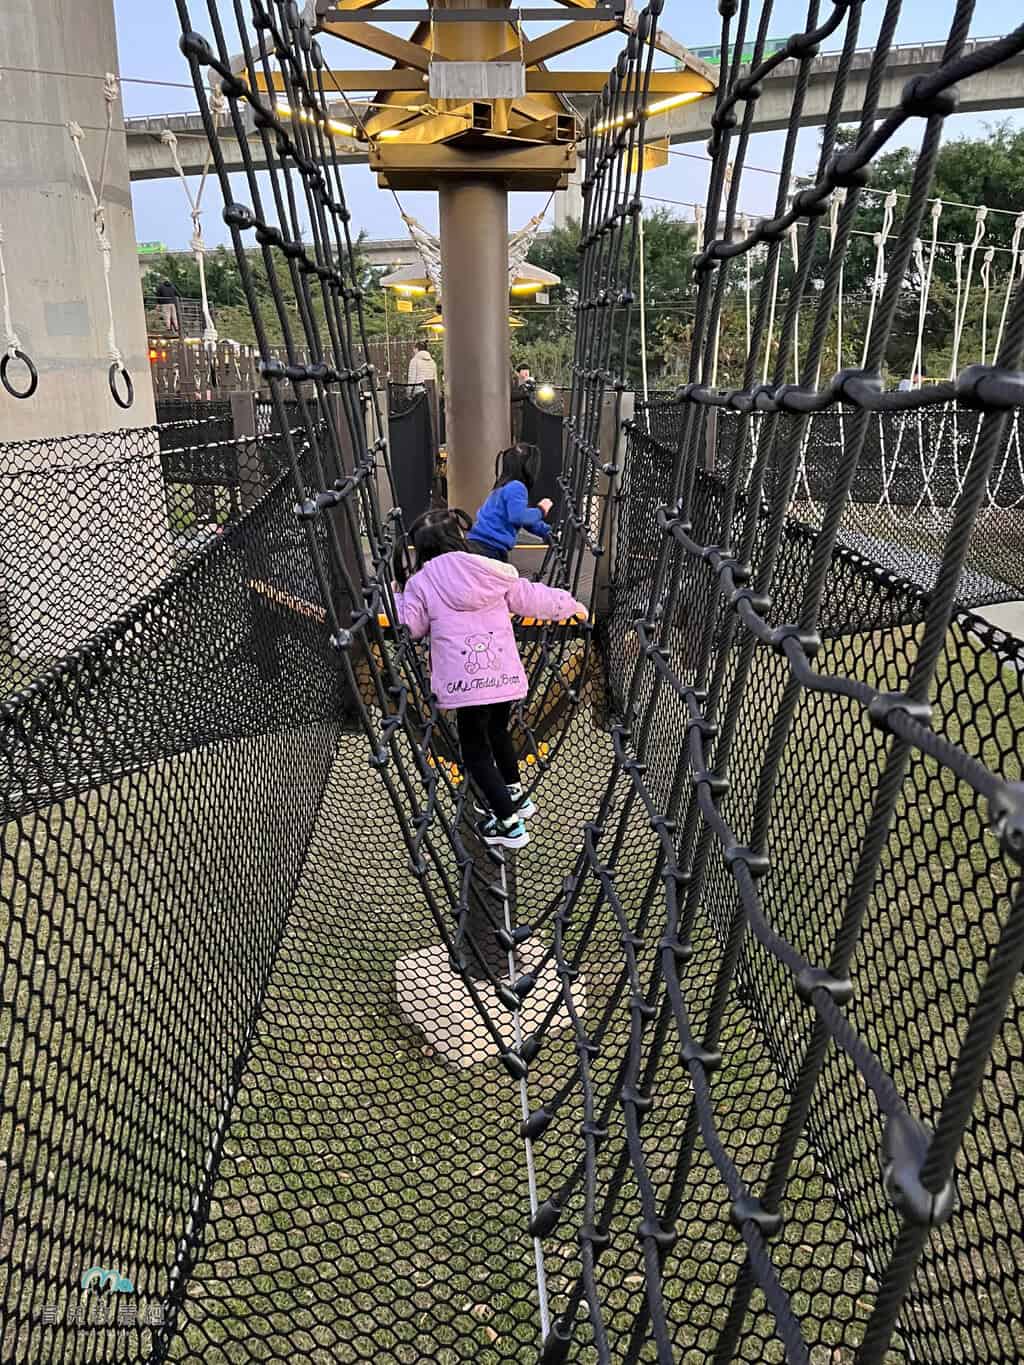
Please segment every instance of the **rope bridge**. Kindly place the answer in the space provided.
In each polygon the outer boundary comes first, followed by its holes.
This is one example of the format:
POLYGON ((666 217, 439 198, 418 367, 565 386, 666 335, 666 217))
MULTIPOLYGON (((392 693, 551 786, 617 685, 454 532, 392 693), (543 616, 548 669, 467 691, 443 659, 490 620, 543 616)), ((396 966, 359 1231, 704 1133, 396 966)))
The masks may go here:
MULTIPOLYGON (((376 404, 318 41, 292 3, 177 3, 253 325, 262 328, 247 252, 255 239, 285 337, 283 361, 259 338, 273 403, 265 495, 210 542, 172 556, 131 606, 113 595, 87 639, 44 668, 0 710, 4 761, 4 1359, 37 1360, 1007 1361, 1019 1353, 1021 1011, 1024 648, 965 609, 957 587, 1023 385, 1024 295, 1013 294, 995 363, 901 393, 878 381, 956 81, 1024 50, 1024 30, 960 57, 973 6, 957 3, 943 63, 876 126, 874 105, 902 5, 887 3, 857 141, 833 155, 845 76, 841 62, 814 183, 743 237, 734 230, 759 80, 786 56, 800 64, 779 184, 788 183, 813 53, 832 33, 856 50, 863 5, 845 0, 766 56, 773 6, 726 5, 689 378, 672 402, 669 441, 631 420, 623 376, 635 337, 640 145, 659 3, 645 11, 588 123, 580 304, 558 534, 542 575, 594 598, 594 626, 520 626, 531 691, 514 718, 524 773, 541 809, 529 847, 512 857, 480 848, 451 725, 428 692, 423 654, 392 622, 391 563, 403 536, 384 442, 368 439, 364 410, 376 404), (950 404, 978 424, 929 584, 911 582, 838 538, 875 413, 928 413, 950 404), (898 221, 862 367, 817 380, 848 233, 873 155, 911 131, 922 135, 914 188, 898 221), (768 248, 741 383, 712 386, 718 316, 748 251, 768 248), (791 515, 810 420, 843 411, 846 457, 814 477, 814 519, 791 515), (239 129, 252 111, 269 167, 231 187, 217 130, 239 129), (795 384, 785 374, 813 262, 825 270, 795 384), (769 287, 792 223, 804 237, 791 280, 769 287), (294 121, 256 93, 277 62, 294 121), (783 317, 776 372, 761 369, 773 311, 783 317), (815 230, 837 188, 847 192, 830 235, 815 230), (228 108, 211 107, 211 72, 228 108)), ((175 469, 196 464, 186 432, 166 447, 175 469)))

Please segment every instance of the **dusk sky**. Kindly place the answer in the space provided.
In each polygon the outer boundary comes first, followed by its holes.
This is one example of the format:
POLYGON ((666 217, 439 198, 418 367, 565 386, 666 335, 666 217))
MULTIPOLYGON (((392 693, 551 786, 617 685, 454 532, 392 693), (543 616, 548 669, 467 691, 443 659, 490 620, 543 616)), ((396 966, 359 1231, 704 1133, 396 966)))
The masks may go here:
MULTIPOLYGON (((133 83, 137 81, 188 82, 188 69, 178 50, 179 24, 173 0, 115 0, 121 74, 126 115, 195 110, 192 88, 133 83)), ((186 247, 191 231, 184 193, 176 180, 137 184, 133 189, 137 238, 141 241, 161 241, 172 249, 186 247)), ((693 218, 689 202, 704 200, 708 167, 701 143, 678 149, 689 155, 672 157, 669 165, 646 176, 645 189, 652 211, 663 200, 678 201, 667 207, 678 215, 693 218)), ((344 180, 355 225, 374 237, 397 237, 404 232, 393 196, 377 189, 375 179, 365 167, 347 167, 344 180)), ((765 134, 752 139, 741 207, 757 215, 771 210, 779 182, 769 169, 778 165, 782 135, 765 134)), ((716 4, 708 0, 666 0, 662 26, 690 47, 716 43, 721 29, 716 4)), ((907 0, 896 41, 915 42, 945 39, 953 0, 907 0)), ((564 68, 608 69, 620 48, 619 39, 605 39, 559 58, 553 65, 564 68)), ((1013 6, 1002 0, 978 0, 972 34, 979 36, 1002 34, 1011 23, 1013 6)), ((772 34, 782 37, 805 27, 806 3, 778 0, 772 34)), ((389 65, 335 38, 324 39, 328 58, 336 66, 389 65)), ((1021 113, 948 119, 947 137, 979 133, 985 124, 1008 118, 1020 124, 1021 113)), ((431 227, 437 227, 436 195, 425 193, 401 195, 404 208, 431 227)), ((547 195, 512 195, 509 226, 515 228, 544 207, 547 195)), ((225 240, 218 187, 210 184, 209 210, 204 217, 204 233, 211 244, 225 240)), ((871 46, 884 10, 883 0, 868 0, 861 46, 871 46)), ((817 129, 802 133, 797 170, 811 169, 818 142, 817 129)), ((192 23, 200 32, 209 32, 206 2, 192 0, 192 23)), ((920 137, 919 123, 911 124, 912 137, 920 137)), ((393 27, 395 32, 408 33, 409 25, 393 27)), ((528 32, 541 32, 541 25, 527 25, 528 32)))

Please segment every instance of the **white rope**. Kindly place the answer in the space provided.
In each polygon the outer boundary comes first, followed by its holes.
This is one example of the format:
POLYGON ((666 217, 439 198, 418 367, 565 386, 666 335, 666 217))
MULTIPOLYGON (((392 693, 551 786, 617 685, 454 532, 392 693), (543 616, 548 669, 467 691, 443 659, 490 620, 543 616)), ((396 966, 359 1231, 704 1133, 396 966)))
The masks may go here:
MULTIPOLYGON (((794 317, 793 349, 794 383, 798 385, 800 381, 799 348, 799 310, 794 317)), ((794 277, 799 275, 799 256, 798 225, 795 221, 788 230, 788 234, 794 269, 794 277)))
MULTIPOLYGON (((704 210, 702 206, 696 205, 694 211, 695 230, 698 250, 702 250, 704 246, 704 210)), ((703 351, 701 350, 699 357, 699 377, 701 382, 705 382, 703 351)))
MULTIPOLYGON (((922 285, 918 316, 918 325, 912 369, 911 380, 914 387, 920 387, 920 381, 923 375, 923 339, 928 306, 930 298, 937 252, 939 224, 943 209, 941 200, 936 200, 933 204, 931 212, 932 225, 929 256, 926 274, 922 272, 922 285)), ((923 251, 918 257, 923 264, 923 251)), ((920 247, 919 240, 916 246, 920 247)))
MULTIPOLYGON (((178 153, 178 139, 173 130, 169 128, 162 132, 160 141, 167 147, 189 205, 193 228, 190 246, 197 264, 204 322, 203 341, 205 347, 213 347, 218 343, 219 335, 209 305, 205 265, 206 248, 202 228, 202 200, 212 163, 212 149, 208 152, 197 192, 193 196, 178 153)), ((218 127, 227 111, 227 99, 218 85, 212 90, 210 103, 215 122, 218 127)))
MULTIPOLYGON (((533 1241, 542 1341, 546 1340, 550 1331, 550 1321, 543 1245, 539 1237, 535 1237, 533 1241)), ((532 1141, 528 1136, 524 1138, 531 1215, 531 1219, 536 1217, 539 1205, 532 1141)), ((500 865, 500 891, 502 899, 504 924, 507 933, 511 936, 512 928, 505 856, 503 851, 498 853, 500 865)), ((524 1075, 519 1082, 521 1114, 523 1122, 529 1119, 530 1110, 527 1079, 524 1075)), ((517 1051, 521 1048, 523 1040, 521 1011, 517 1009, 513 1015, 514 1042, 517 1051)), ((507 951, 509 988, 514 987, 517 977, 514 946, 507 951)))
POLYGON ((521 267, 525 262, 530 249, 542 223, 547 214, 553 196, 553 192, 544 208, 540 213, 533 216, 525 225, 508 236, 509 272, 509 288, 513 285, 521 267))
POLYGON ((1011 262, 998 330, 993 350, 994 357, 997 357, 1002 344, 1009 307, 1019 271, 1024 275, 1024 260, 1021 256, 1021 243, 1024 232, 1024 213, 1020 213, 1015 220, 1011 248, 1011 262))
MULTIPOLYGON (((745 295, 745 331, 746 347, 745 354, 749 354, 751 347, 751 303, 752 281, 751 269, 752 265, 752 251, 744 252, 746 282, 745 295)), ((749 217, 743 216, 741 220, 741 230, 745 239, 750 234, 751 224, 749 217)))
POLYGON ((2 223, 0 223, 0 295, 2 295, 2 316, 4 336, 4 349, 12 359, 21 348, 21 341, 14 327, 8 283, 3 250, 5 235, 2 223))
POLYGON ((119 97, 119 86, 116 76, 108 72, 104 80, 104 97, 106 104, 106 126, 98 192, 93 181, 82 148, 84 130, 75 120, 68 122, 67 129, 80 163, 93 204, 93 220, 98 249, 103 263, 104 279, 108 310, 108 358, 121 369, 125 362, 117 343, 116 326, 111 284, 112 248, 107 229, 105 210, 103 202, 112 133, 113 107, 119 97))
MULTIPOLYGON (((840 262, 836 311, 836 372, 844 368, 844 299, 845 255, 840 262)), ((839 215, 847 200, 847 191, 845 187, 839 187, 835 192, 830 206, 829 227, 829 247, 830 257, 834 252, 838 234, 839 215)), ((845 454, 845 438, 846 416, 843 404, 839 404, 838 412, 840 454, 845 454)), ((820 360, 815 385, 819 387, 821 367, 820 360)))
POLYGON ((767 385, 770 369, 772 342, 776 311, 780 268, 782 253, 780 248, 776 256, 771 285, 770 305, 767 330, 762 382, 767 385))
POLYGON ((956 254, 958 297, 958 306, 954 335, 950 374, 950 378, 955 378, 958 367, 960 347, 968 309, 973 278, 974 263, 979 246, 985 234, 988 211, 987 207, 981 205, 976 211, 974 235, 969 251, 966 277, 961 291, 961 271, 964 251, 962 242, 957 244, 956 254))
POLYGON ((646 317, 645 254, 644 220, 642 211, 637 215, 638 229, 639 271, 639 314, 642 384, 643 398, 646 403, 649 398, 646 317))
MULTIPOLYGON (((955 379, 959 365, 959 355, 970 299, 975 261, 978 249, 984 237, 988 210, 986 206, 978 206, 975 217, 975 230, 969 250, 966 276, 963 275, 964 246, 958 242, 955 252, 957 287, 957 307, 949 377, 955 379)), ((966 470, 961 463, 959 409, 958 405, 953 405, 952 412, 954 471, 957 484, 957 497, 962 491, 966 470)), ((972 444, 972 457, 980 432, 980 423, 977 423, 972 444)), ((942 425, 940 426, 940 438, 936 448, 941 448, 942 425)))
POLYGON ((869 310, 865 333, 861 366, 866 367, 877 303, 883 290, 885 281, 885 244, 891 230, 898 198, 896 191, 889 191, 884 200, 882 231, 874 234, 873 239, 875 247, 875 268, 872 280, 869 310))
MULTIPOLYGON (((830 204, 828 229, 829 235, 829 256, 833 255, 837 237, 839 212, 846 198, 846 190, 840 187, 835 193, 830 204)), ((842 368, 843 300, 843 266, 841 262, 839 276, 839 284, 836 305, 837 336, 836 351, 836 371, 842 368)), ((814 383, 816 388, 820 386, 821 372, 824 352, 819 357, 814 383)))
MULTIPOLYGON (((721 309, 719 309, 716 319, 712 356, 711 388, 717 388, 720 359, 719 353, 721 338, 721 324, 722 320, 721 309)), ((733 163, 729 162, 726 166, 724 176, 724 197, 728 203, 734 171, 733 163)))
POLYGON ((983 287, 983 305, 981 325, 981 362, 984 366, 987 362, 987 348, 988 316, 990 304, 991 272, 994 255, 994 249, 989 247, 984 254, 980 274, 983 287))

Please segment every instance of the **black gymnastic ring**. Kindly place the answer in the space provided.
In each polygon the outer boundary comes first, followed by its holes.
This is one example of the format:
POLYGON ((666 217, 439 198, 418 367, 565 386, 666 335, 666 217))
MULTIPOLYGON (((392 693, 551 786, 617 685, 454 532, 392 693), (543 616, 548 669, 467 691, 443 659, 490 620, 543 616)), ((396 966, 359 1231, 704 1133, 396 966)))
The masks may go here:
POLYGON ((0 382, 8 394, 15 399, 28 399, 34 394, 38 386, 38 373, 34 364, 28 355, 18 348, 12 352, 5 353, 0 363, 0 382), (29 378, 28 387, 22 391, 13 386, 8 377, 8 368, 12 358, 19 359, 27 368, 29 372, 29 378))
POLYGON ((108 383, 113 400, 121 408, 126 410, 132 407, 134 400, 134 387, 130 374, 124 366, 115 362, 110 365, 108 373, 108 383), (117 388, 117 382, 119 377, 124 378, 127 392, 126 398, 120 395, 117 388))

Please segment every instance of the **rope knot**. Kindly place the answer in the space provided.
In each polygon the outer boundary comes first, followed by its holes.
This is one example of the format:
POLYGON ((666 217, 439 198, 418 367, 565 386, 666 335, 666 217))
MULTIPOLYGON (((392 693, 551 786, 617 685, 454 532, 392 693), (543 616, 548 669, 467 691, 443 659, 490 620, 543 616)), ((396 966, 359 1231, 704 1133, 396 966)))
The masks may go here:
POLYGON ((79 143, 84 139, 84 132, 80 124, 72 120, 67 123, 67 128, 72 141, 79 143))
POLYGON ((115 74, 108 72, 104 78, 104 98, 108 104, 113 104, 119 98, 120 92, 119 82, 118 78, 115 74))
POLYGON ((167 128, 160 134, 160 142, 164 145, 172 148, 176 148, 178 144, 178 140, 175 132, 171 128, 167 128))

